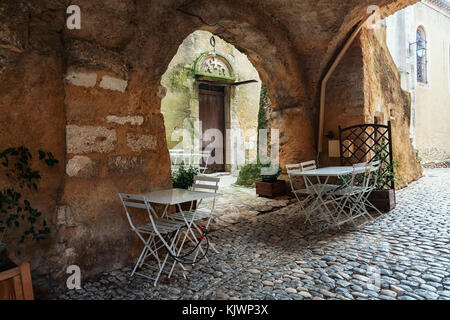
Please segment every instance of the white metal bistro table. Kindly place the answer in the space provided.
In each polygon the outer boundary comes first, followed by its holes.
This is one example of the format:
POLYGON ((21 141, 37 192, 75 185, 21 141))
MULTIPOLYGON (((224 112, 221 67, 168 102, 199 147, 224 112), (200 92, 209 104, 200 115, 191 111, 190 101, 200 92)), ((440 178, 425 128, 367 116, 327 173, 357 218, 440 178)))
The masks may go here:
MULTIPOLYGON (((168 214, 168 209, 170 205, 174 205, 178 207, 179 212, 184 214, 180 204, 187 202, 191 203, 190 210, 191 214, 189 219, 183 216, 187 229, 181 244, 176 253, 178 255, 180 254, 186 240, 189 239, 195 245, 197 245, 199 241, 193 232, 192 227, 196 228, 198 232, 202 233, 202 230, 194 223, 195 219, 195 213, 203 199, 221 196, 221 194, 217 193, 198 191, 174 188, 170 189, 160 190, 143 193, 139 195, 145 197, 148 202, 153 213, 156 215, 156 211, 151 204, 156 204, 165 205, 162 215, 170 218, 168 214), (192 203, 197 200, 197 205, 194 210, 192 203), (189 233, 192 236, 188 236, 189 233)), ((177 262, 182 266, 183 270, 185 269, 180 262, 175 260, 169 273, 169 277, 170 277, 177 262)), ((199 250, 203 252, 203 249, 199 246, 199 250)), ((213 209, 210 214, 213 215, 213 209)))
MULTIPOLYGON (((353 167, 351 166, 333 166, 329 167, 325 167, 311 170, 307 171, 295 170, 291 170, 292 174, 304 176, 323 177, 339 177, 344 176, 353 172, 353 167)), ((361 173, 364 172, 364 168, 360 168, 361 173)))
MULTIPOLYGON (((348 221, 347 220, 338 222, 332 211, 327 205, 328 202, 324 199, 326 195, 336 190, 328 185, 329 178, 339 178, 354 173, 365 173, 365 167, 355 168, 352 166, 333 166, 329 167, 325 167, 306 171, 298 170, 289 171, 291 175, 301 176, 305 178, 306 188, 312 190, 316 197, 315 201, 309 207, 310 212, 318 211, 322 213, 325 219, 330 223, 336 226, 338 226, 348 221), (312 178, 317 178, 318 183, 313 183, 312 178)), ((340 186, 336 185, 337 189, 340 186)))
POLYGON ((140 195, 145 197, 149 202, 153 203, 166 205, 166 209, 170 205, 179 205, 185 202, 191 202, 222 195, 218 193, 211 193, 200 191, 196 191, 183 189, 173 188, 174 189, 169 189, 147 192, 140 194, 140 195))

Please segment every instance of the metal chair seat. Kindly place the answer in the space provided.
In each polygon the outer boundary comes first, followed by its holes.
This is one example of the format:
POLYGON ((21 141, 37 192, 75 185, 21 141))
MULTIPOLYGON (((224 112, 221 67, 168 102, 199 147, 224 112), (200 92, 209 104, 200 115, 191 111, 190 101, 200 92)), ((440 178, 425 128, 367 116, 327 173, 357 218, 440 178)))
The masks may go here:
POLYGON ((309 194, 317 194, 317 191, 315 190, 323 190, 324 192, 328 192, 339 188, 339 186, 338 185, 328 184, 314 184, 313 186, 309 186, 308 189, 307 188, 309 194))
MULTIPOLYGON (((180 221, 181 222, 169 220, 163 219, 165 220, 159 220, 155 221, 155 226, 157 230, 160 234, 167 234, 177 230, 184 226, 184 223, 180 221)), ((150 233, 154 231, 153 225, 149 223, 149 224, 138 226, 135 228, 139 231, 143 232, 150 233)))
POLYGON ((316 190, 322 190, 325 192, 329 192, 339 188, 339 186, 338 185, 326 184, 315 184, 314 187, 310 186, 310 187, 303 189, 299 189, 291 191, 294 193, 304 194, 315 195, 318 193, 316 190))
POLYGON ((359 194, 364 191, 364 188, 362 187, 357 187, 354 186, 350 187, 346 187, 335 190, 331 193, 334 195, 340 196, 349 195, 359 194))
POLYGON ((327 193, 339 186, 328 184, 314 184, 308 183, 306 177, 303 177, 304 182, 306 187, 302 189, 296 189, 294 185, 292 175, 295 175, 296 171, 308 171, 313 170, 317 168, 316 164, 314 160, 310 160, 305 162, 293 164, 287 164, 286 168, 289 178, 292 191, 296 198, 300 206, 301 210, 306 213, 306 217, 305 222, 309 221, 311 225, 312 223, 310 217, 312 210, 309 210, 312 208, 310 202, 319 194, 323 192, 327 193), (300 199, 299 194, 303 194, 307 195, 306 199, 300 199))
POLYGON ((183 221, 186 219, 188 221, 195 221, 210 218, 211 214, 211 212, 191 211, 184 211, 182 212, 177 212, 170 215, 170 217, 176 220, 183 221))

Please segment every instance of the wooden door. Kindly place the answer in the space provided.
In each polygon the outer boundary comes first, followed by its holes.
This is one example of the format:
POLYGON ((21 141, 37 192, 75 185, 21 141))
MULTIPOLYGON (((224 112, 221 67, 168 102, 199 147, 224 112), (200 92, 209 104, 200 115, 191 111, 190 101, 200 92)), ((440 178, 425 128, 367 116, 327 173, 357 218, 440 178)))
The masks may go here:
MULTIPOLYGON (((207 172, 220 172, 225 171, 225 112, 224 108, 225 104, 225 91, 223 86, 215 86, 201 83, 199 86, 199 118, 202 124, 202 151, 211 151, 211 155, 216 158, 216 163, 209 163, 207 172), (221 141, 215 141, 213 137, 210 140, 205 138, 205 132, 210 129, 218 129, 221 133, 221 141), (214 142, 214 150, 207 150, 207 146, 214 142)), ((205 166, 204 159, 202 165, 205 166)))

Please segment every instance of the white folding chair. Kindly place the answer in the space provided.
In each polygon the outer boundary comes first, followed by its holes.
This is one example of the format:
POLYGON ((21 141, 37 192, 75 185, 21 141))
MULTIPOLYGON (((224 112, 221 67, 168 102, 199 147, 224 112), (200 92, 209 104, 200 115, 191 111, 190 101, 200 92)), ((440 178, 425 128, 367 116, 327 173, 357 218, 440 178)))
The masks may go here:
POLYGON ((184 159, 184 150, 182 149, 169 149, 169 153, 171 162, 171 170, 172 176, 177 173, 178 170, 181 164, 183 164, 185 160, 184 159))
POLYGON ((202 157, 200 160, 200 173, 203 174, 205 173, 208 168, 209 160, 211 156, 211 151, 207 150, 203 150, 201 153, 202 157), (205 164, 206 165, 202 166, 202 160, 204 160, 205 164))
MULTIPOLYGON (((158 217, 156 213, 144 196, 118 193, 120 200, 125 210, 127 218, 131 228, 137 235, 145 245, 131 273, 131 277, 135 274, 154 280, 155 287, 158 280, 167 262, 169 255, 175 258, 178 244, 177 238, 180 232, 180 228, 186 225, 182 222, 166 218, 158 217), (130 213, 129 208, 140 209, 146 210, 148 214, 149 222, 142 225, 135 225, 130 213), (144 265, 152 269, 152 265, 146 263, 145 260, 150 256, 154 257, 157 263, 158 267, 156 271, 156 277, 154 278, 143 273, 137 272, 137 269, 140 269, 144 265), (167 250, 164 258, 160 257, 159 250, 164 248, 167 250)), ((183 276, 186 278, 185 272, 186 270, 183 265, 179 263, 183 270, 183 276)), ((171 273, 168 274, 170 278, 171 273)))
MULTIPOLYGON (((370 195, 371 192, 376 189, 377 183, 378 178, 380 170, 381 162, 380 160, 375 160, 377 161, 372 161, 369 165, 371 166, 370 171, 368 174, 367 182, 365 188, 364 193, 361 200, 362 205, 367 209, 367 207, 374 209, 377 213, 382 214, 380 210, 373 205, 368 199, 370 195)), ((370 215, 369 212, 368 215, 370 215)))
MULTIPOLYGON (((192 261, 196 261, 200 251, 205 257, 206 261, 208 261, 207 254, 199 244, 199 241, 194 232, 195 229, 201 236, 200 242, 207 231, 214 211, 215 203, 215 196, 210 210, 201 208, 202 200, 198 201, 194 210, 193 203, 192 201, 189 211, 185 211, 181 210, 181 206, 179 206, 179 211, 170 215, 169 218, 178 221, 183 221, 188 228, 187 232, 191 235, 187 235, 190 241, 193 242, 194 246, 198 246, 198 249, 194 253, 192 261), (203 228, 197 224, 201 220, 206 220, 206 224, 203 228)), ((201 176, 194 176, 194 183, 191 188, 194 191, 203 191, 217 193, 220 178, 201 176)), ((208 238, 207 243, 217 254, 218 252, 208 238)), ((177 253, 179 255, 182 247, 187 236, 185 236, 177 253)), ((176 263, 174 262, 170 271, 169 276, 172 272, 176 263)))
POLYGON ((343 180, 343 184, 338 188, 329 193, 329 201, 335 205, 336 218, 334 217, 335 224, 339 227, 340 221, 340 217, 343 215, 347 217, 347 221, 351 222, 356 227, 355 219, 356 217, 365 215, 371 220, 372 218, 366 209, 364 203, 364 195, 366 194, 371 174, 372 165, 365 162, 362 163, 354 164, 353 167, 352 173, 348 178, 343 180))
MULTIPOLYGON (((331 190, 336 189, 338 186, 334 184, 321 183, 320 178, 321 177, 317 177, 318 183, 316 184, 311 184, 305 176, 305 184, 309 192, 317 193, 318 190, 322 192, 327 192, 331 190)), ((301 169, 303 171, 309 171, 317 169, 317 166, 315 160, 312 160, 300 163, 301 169)))
MULTIPOLYGON (((302 211, 306 211, 307 207, 306 205, 313 197, 312 193, 307 190, 306 188, 300 189, 296 189, 294 182, 296 174, 295 176, 294 172, 297 171, 302 171, 302 167, 300 163, 296 163, 298 164, 288 164, 286 165, 286 169, 289 179, 292 192, 296 198, 299 204, 301 212, 302 211), (302 199, 301 200, 300 195, 306 195, 306 198, 302 199)), ((306 216, 305 223, 309 221, 311 225, 312 223, 309 218, 309 216, 306 212, 306 216)))
MULTIPOLYGON (((195 209, 193 207, 193 202, 192 202, 189 210, 185 211, 177 212, 170 215, 170 218, 180 221, 185 221, 185 223, 193 223, 195 228, 201 233, 204 233, 197 224, 196 222, 201 220, 205 220, 205 225, 203 228, 207 230, 208 228, 214 212, 216 198, 214 197, 212 201, 212 205, 210 209, 204 208, 201 207, 202 199, 198 202, 195 209)), ((194 176, 194 183, 190 189, 194 191, 199 191, 217 193, 219 186, 220 178, 216 177, 200 176, 194 176)), ((210 244, 211 247, 217 254, 218 252, 212 244, 210 244)))
POLYGON ((358 192, 358 196, 356 200, 356 208, 359 212, 359 213, 363 214, 371 220, 375 219, 370 215, 367 209, 369 207, 374 209, 381 214, 381 213, 368 199, 370 194, 376 187, 379 170, 381 161, 377 160, 372 162, 368 164, 367 163, 355 164, 354 167, 356 168, 365 167, 364 176, 363 180, 358 182, 358 186, 354 187, 358 192))
MULTIPOLYGON (((340 186, 325 183, 321 183, 320 177, 316 177, 318 183, 313 183, 307 176, 303 176, 305 187, 304 189, 295 190, 294 194, 296 195, 297 200, 299 200, 296 194, 306 194, 307 196, 305 200, 301 204, 304 209, 306 215, 305 219, 305 223, 308 222, 312 225, 312 222, 310 218, 313 212, 317 210, 321 210, 322 206, 326 206, 326 204, 319 196, 326 193, 339 187, 340 186), (317 199, 310 206, 306 207, 305 204, 315 198, 317 199)), ((299 170, 303 172, 317 169, 317 166, 315 160, 310 160, 302 163, 289 165, 286 166, 290 180, 291 184, 291 188, 294 189, 291 176, 292 176, 294 170, 299 170)))

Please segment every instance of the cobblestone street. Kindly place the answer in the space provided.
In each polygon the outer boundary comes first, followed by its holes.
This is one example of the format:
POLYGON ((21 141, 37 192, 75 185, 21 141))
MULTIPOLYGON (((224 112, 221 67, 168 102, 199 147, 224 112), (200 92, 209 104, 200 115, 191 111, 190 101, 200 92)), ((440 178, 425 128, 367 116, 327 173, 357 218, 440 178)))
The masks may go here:
POLYGON ((255 211, 251 218, 245 217, 235 223, 222 224, 209 234, 211 240, 221 252, 218 254, 211 252, 209 262, 203 261, 189 272, 187 281, 177 272, 170 280, 163 276, 156 288, 151 281, 138 276, 131 279, 129 275, 132 266, 105 274, 90 282, 82 282, 82 290, 70 290, 56 298, 63 299, 399 299, 403 300, 420 299, 450 299, 450 169, 426 169, 423 178, 413 183, 407 188, 397 192, 397 208, 391 212, 378 217, 375 221, 356 228, 319 232, 304 223, 304 217, 297 212, 295 204, 267 213, 255 211))

